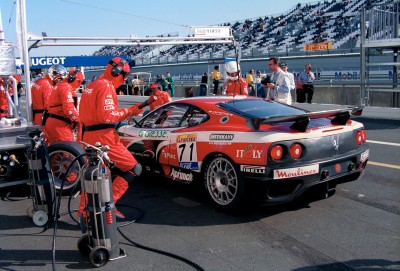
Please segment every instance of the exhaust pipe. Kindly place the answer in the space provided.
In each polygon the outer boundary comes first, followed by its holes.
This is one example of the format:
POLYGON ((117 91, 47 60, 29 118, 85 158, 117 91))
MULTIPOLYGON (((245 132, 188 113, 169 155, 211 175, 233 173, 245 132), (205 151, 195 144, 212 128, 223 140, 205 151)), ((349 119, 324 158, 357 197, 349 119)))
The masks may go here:
POLYGON ((330 174, 329 170, 323 170, 321 173, 321 180, 323 180, 329 177, 330 175, 330 174))
POLYGON ((349 163, 348 167, 348 171, 353 171, 357 168, 356 167, 355 163, 349 163))

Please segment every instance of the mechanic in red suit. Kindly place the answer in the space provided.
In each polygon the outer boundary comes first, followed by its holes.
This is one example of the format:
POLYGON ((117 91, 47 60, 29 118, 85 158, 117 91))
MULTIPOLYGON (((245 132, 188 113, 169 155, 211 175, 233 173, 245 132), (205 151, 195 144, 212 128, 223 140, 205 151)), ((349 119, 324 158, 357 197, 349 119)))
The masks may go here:
POLYGON ((225 81, 224 86, 224 91, 227 96, 238 95, 248 95, 248 85, 246 79, 243 78, 240 74, 240 67, 237 63, 236 61, 230 61, 225 64, 225 70, 227 75, 226 78, 229 79, 225 81))
MULTIPOLYGON (((105 70, 101 76, 86 87, 82 94, 80 101, 79 110, 80 121, 82 126, 80 137, 82 141, 93 145, 97 142, 110 147, 108 154, 111 161, 115 163, 115 169, 118 171, 117 176, 113 181, 112 186, 114 203, 116 203, 128 189, 129 183, 133 182, 135 176, 141 175, 141 166, 122 143, 115 129, 114 124, 138 114, 144 110, 138 108, 139 104, 126 108, 119 109, 117 100, 116 89, 126 80, 130 73, 130 67, 125 59, 116 57, 109 62, 105 70)), ((79 219, 84 212, 84 196, 81 195, 81 201, 78 212, 79 219)), ((115 213, 119 217, 124 219, 124 215, 115 209, 115 213)))
POLYGON ((48 108, 44 115, 43 121, 46 133, 46 141, 48 145, 52 144, 59 141, 74 141, 73 130, 79 122, 79 113, 76 106, 77 97, 75 91, 84 81, 84 76, 82 72, 78 70, 74 70, 69 72, 67 77, 63 81, 56 85, 50 96, 48 108))
POLYGON ((42 124, 42 118, 44 110, 46 110, 48 106, 49 99, 54 86, 58 83, 62 81, 67 75, 67 71, 65 67, 61 65, 53 65, 48 69, 48 73, 43 77, 39 79, 35 82, 31 88, 31 92, 33 113, 33 124, 38 125, 42 124))
POLYGON ((138 107, 141 108, 147 105, 149 105, 151 111, 166 103, 170 102, 172 100, 168 92, 164 91, 162 91, 160 86, 156 84, 151 84, 149 88, 150 88, 150 94, 148 99, 138 107))
POLYGON ((6 94, 6 90, 4 86, 4 81, 1 77, 0 79, 0 119, 4 117, 10 116, 9 115, 9 107, 7 98, 6 94))

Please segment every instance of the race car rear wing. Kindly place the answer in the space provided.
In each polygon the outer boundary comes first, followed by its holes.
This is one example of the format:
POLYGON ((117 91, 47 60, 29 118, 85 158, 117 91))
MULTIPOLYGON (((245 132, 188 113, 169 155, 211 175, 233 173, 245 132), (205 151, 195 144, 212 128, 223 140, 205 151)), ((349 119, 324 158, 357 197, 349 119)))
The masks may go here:
POLYGON ((350 118, 350 115, 357 116, 361 116, 363 109, 362 107, 355 107, 353 108, 345 109, 325 110, 327 111, 310 112, 303 114, 287 116, 277 116, 262 118, 248 118, 247 125, 248 123, 249 127, 255 130, 259 130, 261 124, 270 124, 284 122, 293 122, 290 128, 304 133, 307 129, 311 119, 326 118, 332 118, 331 123, 335 125, 345 125, 350 118))

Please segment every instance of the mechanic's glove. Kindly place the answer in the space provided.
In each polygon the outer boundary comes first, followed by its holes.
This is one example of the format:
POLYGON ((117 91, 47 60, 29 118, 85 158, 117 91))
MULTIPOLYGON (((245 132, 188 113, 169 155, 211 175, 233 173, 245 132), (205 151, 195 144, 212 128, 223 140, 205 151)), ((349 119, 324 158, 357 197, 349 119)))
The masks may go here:
POLYGON ((146 101, 148 105, 152 104, 153 102, 157 100, 157 96, 155 95, 151 95, 146 101))
POLYGON ((141 113, 144 109, 143 108, 139 108, 139 107, 141 104, 142 103, 138 103, 128 108, 128 112, 129 112, 131 116, 137 115, 141 113))

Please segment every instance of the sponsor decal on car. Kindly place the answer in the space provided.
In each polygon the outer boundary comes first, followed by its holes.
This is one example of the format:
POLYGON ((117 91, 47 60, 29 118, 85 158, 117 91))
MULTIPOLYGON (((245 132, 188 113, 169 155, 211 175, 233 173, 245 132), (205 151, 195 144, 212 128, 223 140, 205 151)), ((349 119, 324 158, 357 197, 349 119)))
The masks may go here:
POLYGON ((173 180, 177 180, 176 179, 184 181, 191 182, 193 181, 193 174, 191 173, 187 173, 180 171, 178 171, 173 168, 170 174, 173 180))
POLYGON ((369 157, 369 150, 367 150, 362 153, 361 154, 360 162, 365 162, 369 157))
POLYGON ((163 149, 161 154, 165 157, 164 158, 168 159, 172 159, 176 160, 176 155, 174 154, 169 153, 164 150, 163 149))
POLYGON ((232 116, 233 114, 225 112, 215 111, 210 110, 207 112, 213 115, 222 116, 232 116))
POLYGON ((168 131, 162 130, 143 130, 139 131, 139 137, 150 138, 166 138, 167 136, 168 131))
POLYGON ((262 166, 245 165, 240 165, 240 170, 243 172, 250 173, 265 174, 266 170, 266 168, 262 166))
POLYGON ((248 144, 245 149, 237 149, 236 152, 236 157, 239 158, 252 158, 257 159, 261 158, 262 150, 254 149, 254 147, 252 144, 248 144))
POLYGON ((233 140, 234 136, 234 134, 211 134, 209 138, 209 140, 218 140, 229 141, 233 140))
POLYGON ((180 162, 180 167, 185 169, 192 170, 197 170, 199 169, 198 162, 180 162))
POLYGON ((177 143, 189 142, 193 142, 196 141, 197 137, 197 135, 195 134, 183 134, 185 135, 181 135, 177 136, 177 143))
POLYGON ((310 165, 308 166, 291 168, 274 170, 274 174, 273 179, 279 179, 292 178, 310 175, 317 174, 319 171, 319 164, 313 164, 315 165, 310 165))

